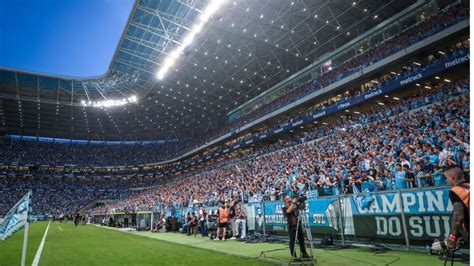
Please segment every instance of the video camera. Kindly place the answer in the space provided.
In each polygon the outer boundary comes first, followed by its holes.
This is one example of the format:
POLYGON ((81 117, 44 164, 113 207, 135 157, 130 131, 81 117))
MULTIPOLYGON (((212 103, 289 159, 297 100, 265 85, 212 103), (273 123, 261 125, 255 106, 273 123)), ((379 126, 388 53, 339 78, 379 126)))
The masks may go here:
POLYGON ((297 194, 295 198, 295 204, 297 209, 304 210, 305 208, 307 197, 305 194, 301 193, 302 194, 297 194))

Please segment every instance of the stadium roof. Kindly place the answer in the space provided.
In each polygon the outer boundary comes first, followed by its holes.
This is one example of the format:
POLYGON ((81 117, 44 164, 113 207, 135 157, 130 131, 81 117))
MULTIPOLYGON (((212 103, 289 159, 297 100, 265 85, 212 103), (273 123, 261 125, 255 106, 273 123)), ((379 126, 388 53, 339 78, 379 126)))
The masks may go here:
POLYGON ((17 134, 87 139, 144 140, 191 138, 202 135, 224 124, 226 113, 305 67, 318 57, 339 47, 410 5, 415 0, 391 1, 374 0, 364 1, 343 0, 333 1, 242 0, 236 1, 226 0, 187 47, 179 54, 172 68, 159 80, 156 76, 166 59, 180 46, 211 1, 197 0, 137 0, 135 4, 107 73, 100 77, 82 78, 55 76, 12 69, 0 69, 0 122, 10 134, 17 134), (111 100, 124 105, 108 107, 105 103, 111 100), (101 103, 102 107, 93 107, 94 103, 101 103))

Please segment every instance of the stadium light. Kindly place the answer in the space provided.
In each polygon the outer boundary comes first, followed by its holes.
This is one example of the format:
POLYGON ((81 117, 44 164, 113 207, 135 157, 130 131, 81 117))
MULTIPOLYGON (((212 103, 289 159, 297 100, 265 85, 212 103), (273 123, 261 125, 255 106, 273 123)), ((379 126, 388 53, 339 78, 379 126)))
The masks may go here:
POLYGON ((184 38, 181 44, 179 44, 177 48, 174 49, 164 61, 161 67, 156 75, 159 80, 163 79, 165 75, 169 70, 173 66, 180 55, 181 55, 185 48, 189 46, 194 40, 197 34, 200 33, 203 27, 209 20, 219 9, 223 5, 226 0, 210 0, 208 4, 199 17, 199 18, 191 28, 189 32, 184 38))
POLYGON ((126 98, 111 100, 112 99, 100 101, 90 101, 86 102, 85 100, 81 100, 81 105, 85 107, 100 107, 98 108, 106 107, 110 107, 121 106, 132 103, 137 103, 138 101, 136 94, 131 96, 127 98, 126 98))

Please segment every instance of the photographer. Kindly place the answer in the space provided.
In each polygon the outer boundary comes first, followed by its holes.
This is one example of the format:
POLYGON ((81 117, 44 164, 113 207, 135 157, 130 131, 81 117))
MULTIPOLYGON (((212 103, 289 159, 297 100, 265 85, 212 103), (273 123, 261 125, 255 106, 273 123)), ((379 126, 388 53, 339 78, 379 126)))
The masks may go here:
POLYGON ((196 237, 198 224, 198 220, 196 215, 195 212, 192 212, 191 215, 191 219, 188 223, 188 234, 186 235, 190 235, 194 234, 195 238, 196 237))
POLYGON ((452 203, 453 209, 453 215, 451 228, 451 232, 447 241, 447 247, 452 250, 457 248, 458 244, 457 242, 459 234, 462 235, 465 242, 469 241, 469 217, 470 219, 469 211, 470 183, 466 181, 464 171, 458 166, 450 166, 444 170, 444 174, 450 185, 451 185, 451 189, 449 193, 449 197, 452 203))
POLYGON ((288 223, 288 228, 290 240, 289 246, 292 258, 296 258, 296 253, 294 249, 295 243, 295 239, 297 236, 302 256, 300 257, 304 258, 310 258, 306 251, 304 240, 304 236, 302 227, 301 223, 298 225, 298 219, 299 211, 297 205, 297 199, 292 199, 288 196, 284 197, 285 205, 283 208, 283 212, 287 219, 288 223))

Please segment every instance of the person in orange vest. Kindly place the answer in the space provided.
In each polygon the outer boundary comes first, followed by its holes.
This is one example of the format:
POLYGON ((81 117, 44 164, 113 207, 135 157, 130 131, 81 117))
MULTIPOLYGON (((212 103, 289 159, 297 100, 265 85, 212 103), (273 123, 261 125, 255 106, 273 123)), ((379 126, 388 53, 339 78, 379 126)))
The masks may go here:
POLYGON ((469 239, 469 213, 470 183, 466 181, 464 172, 459 166, 455 165, 449 167, 444 170, 444 174, 451 187, 449 195, 453 208, 453 214, 450 234, 447 240, 447 247, 450 249, 456 249, 458 245, 458 236, 461 234, 466 243, 469 239))
POLYGON ((219 240, 219 236, 222 228, 223 233, 222 236, 222 240, 225 240, 228 225, 229 221, 229 209, 227 205, 227 200, 221 202, 222 204, 219 208, 217 213, 218 215, 218 226, 215 241, 219 240))

